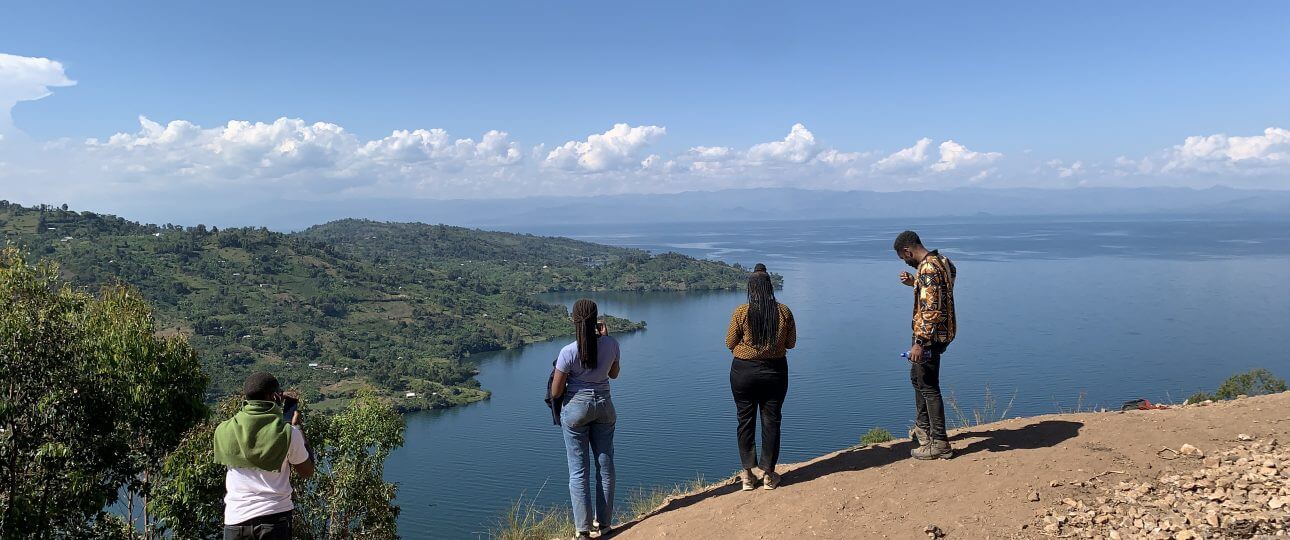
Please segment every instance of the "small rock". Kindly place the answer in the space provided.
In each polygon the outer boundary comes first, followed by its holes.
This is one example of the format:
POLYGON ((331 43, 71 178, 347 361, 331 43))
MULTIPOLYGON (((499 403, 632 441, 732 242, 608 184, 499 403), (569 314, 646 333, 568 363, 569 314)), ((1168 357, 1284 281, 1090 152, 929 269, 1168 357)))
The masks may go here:
POLYGON ((1250 434, 1241 433, 1237 435, 1237 439, 1241 441, 1249 441, 1253 440, 1253 438, 1250 434))
POLYGON ((1036 502, 1040 501, 1040 495, 1038 491, 1032 491, 1028 496, 1028 501, 1032 502, 1036 502))
POLYGON ((1200 458, 1204 458, 1204 452, 1198 448, 1190 444, 1183 444, 1179 450, 1179 454, 1184 455, 1200 458))
POLYGON ((1050 482, 1050 487, 1058 487, 1062 485, 1062 482, 1055 480, 1054 480, 1050 482))
POLYGON ((935 539, 942 538, 946 535, 940 528, 934 525, 928 525, 923 531, 929 536, 927 537, 935 539))
POLYGON ((1048 533, 1055 534, 1060 531, 1060 527, 1057 523, 1053 523, 1045 526, 1044 531, 1048 533))

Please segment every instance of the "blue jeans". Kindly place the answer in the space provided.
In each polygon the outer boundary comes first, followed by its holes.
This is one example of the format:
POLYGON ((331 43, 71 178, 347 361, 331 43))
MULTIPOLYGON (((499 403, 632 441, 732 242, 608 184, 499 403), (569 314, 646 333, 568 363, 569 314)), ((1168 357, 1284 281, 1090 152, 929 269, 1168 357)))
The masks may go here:
POLYGON ((589 483, 590 462, 593 455, 598 474, 595 489, 595 518, 601 528, 609 527, 612 521, 615 490, 615 474, 613 440, 617 414, 608 391, 581 390, 571 396, 565 395, 561 412, 561 421, 568 462, 570 495, 572 503, 574 524, 577 532, 590 532, 592 524, 590 512, 592 495, 589 483))

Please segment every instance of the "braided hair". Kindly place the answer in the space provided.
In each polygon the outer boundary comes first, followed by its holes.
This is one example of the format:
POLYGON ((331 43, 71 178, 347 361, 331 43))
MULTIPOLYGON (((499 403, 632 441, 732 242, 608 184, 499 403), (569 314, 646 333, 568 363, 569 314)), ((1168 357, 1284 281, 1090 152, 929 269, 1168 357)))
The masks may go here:
POLYGON ((579 299, 574 305, 572 311, 572 317, 575 328, 578 353, 578 358, 583 369, 593 369, 597 368, 598 352, 598 340, 599 334, 597 330, 598 310, 596 303, 588 299, 579 299))
POLYGON ((778 304, 774 295, 774 286, 769 273, 765 271, 764 265, 758 264, 759 270, 752 273, 748 278, 747 287, 748 306, 747 319, 750 337, 754 346, 760 348, 767 345, 777 338, 779 327, 779 313, 778 304))

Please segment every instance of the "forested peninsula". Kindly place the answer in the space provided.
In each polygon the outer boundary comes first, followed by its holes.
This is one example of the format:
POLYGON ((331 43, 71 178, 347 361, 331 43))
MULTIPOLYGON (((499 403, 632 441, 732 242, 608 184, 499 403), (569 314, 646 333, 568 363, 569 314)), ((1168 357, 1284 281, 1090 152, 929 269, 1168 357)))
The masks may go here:
MULTIPOLYGON (((441 225, 342 220, 287 234, 266 229, 142 224, 114 216, 45 205, 30 207, 0 201, 0 241, 26 251, 31 258, 55 261, 63 278, 90 293, 118 283, 138 290, 153 307, 159 334, 184 334, 193 345, 210 380, 207 401, 238 393, 244 375, 256 370, 269 370, 300 391, 307 400, 324 409, 368 386, 403 410, 451 407, 488 397, 473 376, 478 371, 469 358, 479 353, 517 347, 570 334, 566 307, 541 301, 539 294, 563 291, 668 291, 733 289, 740 286, 747 272, 742 267, 670 253, 658 254, 560 238, 486 231, 441 225)), ((610 318, 615 333, 640 329, 644 323, 610 318)))

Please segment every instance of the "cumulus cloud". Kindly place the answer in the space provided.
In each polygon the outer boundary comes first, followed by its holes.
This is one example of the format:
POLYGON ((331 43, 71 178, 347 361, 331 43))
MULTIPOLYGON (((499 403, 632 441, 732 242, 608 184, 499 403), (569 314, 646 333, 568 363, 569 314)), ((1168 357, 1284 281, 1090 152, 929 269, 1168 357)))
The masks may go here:
POLYGON ((16 132, 11 115, 12 108, 19 102, 37 100, 49 96, 52 88, 71 86, 77 84, 65 74, 63 65, 59 62, 40 57, 29 57, 0 53, 0 137, 16 132))
POLYGON ((992 152, 977 152, 969 150, 964 146, 952 140, 947 140, 939 145, 940 159, 930 166, 931 170, 939 172, 951 171, 963 168, 974 168, 986 165, 1002 157, 1002 153, 992 152))
POLYGON ((510 140, 506 132, 492 130, 485 133, 477 143, 471 138, 452 139, 443 129, 397 130, 383 139, 367 142, 362 149, 363 155, 374 159, 408 163, 415 163, 439 160, 455 163, 468 162, 508 165, 521 161, 522 153, 517 144, 510 140))
POLYGON ((921 138, 914 145, 895 152, 873 163, 869 168, 876 174, 899 177, 902 181, 937 187, 953 187, 956 182, 980 183, 990 178, 996 171, 989 167, 1003 157, 1002 153, 972 151, 963 145, 952 140, 944 141, 937 146, 939 158, 933 161, 931 151, 933 140, 929 138, 921 138))
POLYGON ((788 135, 782 140, 756 144, 748 150, 747 155, 750 160, 755 162, 772 161, 795 163, 803 163, 814 157, 817 151, 816 141, 813 133, 802 124, 798 123, 793 125, 788 135))
POLYGON ((1229 136, 1225 134, 1187 137, 1184 142, 1167 151, 1162 172, 1259 172, 1266 169, 1290 169, 1290 130, 1269 126, 1261 135, 1245 136, 1229 136))
MULTIPOLYGON (((1215 179, 1249 179, 1249 184, 1290 179, 1290 130, 1272 128, 1247 136, 1210 135, 1189 137, 1179 144, 1139 158, 1122 157, 1110 162, 1053 159, 1046 161, 1026 153, 1007 158, 1000 152, 972 149, 954 140, 919 139, 908 147, 884 154, 834 147, 798 122, 782 138, 743 145, 696 145, 680 151, 663 151, 654 147, 669 133, 664 126, 617 124, 606 130, 553 146, 515 141, 504 131, 490 130, 477 137, 461 137, 437 128, 398 129, 374 138, 361 137, 337 124, 293 118, 259 121, 235 120, 208 128, 182 119, 162 122, 139 116, 138 128, 103 138, 0 145, 0 179, 17 196, 36 201, 69 193, 98 198, 193 197, 193 193, 218 193, 229 197, 331 199, 371 197, 426 198, 497 197, 679 191, 764 187, 796 187, 812 189, 867 189, 950 188, 968 185, 1003 187, 1046 185, 1213 185, 1215 179)), ((23 96, 38 96, 32 84, 23 96)))
POLYGON ((567 170, 579 170, 591 172, 597 172, 637 165, 641 159, 640 154, 644 148, 656 141, 666 134, 666 128, 658 126, 630 126, 624 123, 618 123, 606 132, 591 135, 584 141, 569 141, 551 151, 544 160, 547 165, 567 170))
POLYGON ((878 171, 891 172, 917 169, 929 160, 928 150, 933 141, 928 138, 922 138, 910 147, 902 149, 885 157, 874 164, 873 168, 878 171))

